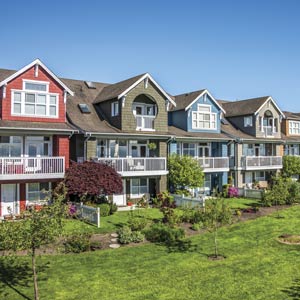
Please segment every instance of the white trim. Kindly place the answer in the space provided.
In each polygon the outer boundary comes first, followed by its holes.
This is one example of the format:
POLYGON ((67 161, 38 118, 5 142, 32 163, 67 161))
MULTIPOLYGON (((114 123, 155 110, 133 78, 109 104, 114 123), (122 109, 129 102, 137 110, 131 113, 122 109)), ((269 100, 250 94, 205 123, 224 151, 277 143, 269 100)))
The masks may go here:
POLYGON ((205 94, 209 95, 209 96, 220 110, 224 113, 226 113, 224 109, 220 106, 214 97, 210 94, 208 90, 205 89, 205 90, 198 95, 185 109, 186 112, 196 101, 205 94))
POLYGON ((49 88, 50 82, 46 81, 33 80, 27 79, 22 79, 23 84, 22 85, 22 89, 25 91, 31 91, 36 92, 49 93, 49 88), (27 89, 26 90, 25 86, 27 82, 30 83, 44 85, 46 85, 46 91, 33 90, 27 89))
MULTIPOLYGON (((146 193, 132 194, 132 186, 133 188, 132 181, 133 179, 130 179, 130 198, 140 198, 144 196, 142 195, 149 194, 149 178, 133 178, 135 179, 133 180, 138 180, 139 182, 137 186, 138 186, 139 192, 141 186, 140 182, 142 179, 146 180, 147 193, 146 191, 146 193)), ((145 187, 144 185, 143 187, 145 187)))
POLYGON ((112 117, 119 116, 119 101, 115 101, 111 103, 111 115, 112 117), (117 106, 117 110, 116 108, 117 106))
POLYGON ((168 100, 176 107, 176 103, 174 101, 160 86, 152 77, 149 73, 146 73, 139 79, 128 88, 119 95, 118 94, 118 99, 123 98, 121 97, 126 96, 127 93, 141 82, 146 78, 150 79, 156 86, 160 91, 167 99, 168 100))
POLYGON ((271 100, 273 104, 279 112, 282 117, 285 118, 285 115, 284 114, 280 109, 276 103, 270 95, 266 100, 257 110, 254 114, 254 115, 258 114, 258 113, 266 103, 270 100, 271 100))
POLYGON ((69 89, 55 74, 51 71, 38 59, 37 59, 32 62, 13 74, 2 81, 0 82, 0 86, 7 84, 9 82, 35 65, 39 65, 40 66, 56 81, 72 96, 74 96, 74 92, 69 89))

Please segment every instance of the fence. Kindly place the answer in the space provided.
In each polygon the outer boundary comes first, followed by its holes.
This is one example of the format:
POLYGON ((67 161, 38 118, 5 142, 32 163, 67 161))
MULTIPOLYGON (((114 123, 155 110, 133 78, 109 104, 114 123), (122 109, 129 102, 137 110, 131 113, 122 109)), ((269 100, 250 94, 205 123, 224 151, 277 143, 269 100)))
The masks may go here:
POLYGON ((84 205, 83 205, 82 201, 81 203, 77 203, 73 204, 76 208, 76 216, 82 220, 88 223, 95 225, 99 228, 100 228, 100 209, 98 206, 97 208, 84 205))
POLYGON ((243 188, 238 188, 238 196, 247 197, 247 198, 262 199, 264 194, 264 190, 249 189, 243 188))
POLYGON ((186 197, 183 195, 179 195, 173 194, 171 195, 174 199, 174 202, 175 200, 177 206, 181 206, 198 207, 205 207, 205 199, 206 199, 205 195, 194 198, 186 197))

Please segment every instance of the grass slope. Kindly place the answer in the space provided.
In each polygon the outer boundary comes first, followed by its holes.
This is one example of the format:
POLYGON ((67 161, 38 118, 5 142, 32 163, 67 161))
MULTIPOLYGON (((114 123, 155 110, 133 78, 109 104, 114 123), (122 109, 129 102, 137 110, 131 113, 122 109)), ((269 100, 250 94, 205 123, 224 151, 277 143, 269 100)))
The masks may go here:
MULTIPOLYGON (((221 261, 209 261, 206 256, 213 252, 212 234, 204 234, 191 238, 192 246, 186 251, 181 251, 151 244, 135 247, 124 247, 117 250, 110 250, 74 255, 44 256, 38 259, 39 265, 44 267, 39 279, 41 299, 91 299, 166 299, 175 300, 190 299, 221 300, 299 299, 300 295, 300 286, 298 282, 300 278, 300 246, 289 246, 278 243, 275 238, 284 233, 299 234, 300 226, 300 205, 279 212, 285 218, 277 218, 273 215, 242 223, 238 223, 220 230, 219 235, 220 252, 228 257, 221 261)), ((7 258, 1 258, 0 263, 0 274, 1 278, 0 293, 0 299, 32 299, 33 294, 31 281, 26 287, 28 280, 25 269, 21 272, 14 272, 14 268, 7 258), (6 276, 2 275, 7 269, 6 276)), ((18 264, 26 262, 28 258, 18 258, 18 264)))

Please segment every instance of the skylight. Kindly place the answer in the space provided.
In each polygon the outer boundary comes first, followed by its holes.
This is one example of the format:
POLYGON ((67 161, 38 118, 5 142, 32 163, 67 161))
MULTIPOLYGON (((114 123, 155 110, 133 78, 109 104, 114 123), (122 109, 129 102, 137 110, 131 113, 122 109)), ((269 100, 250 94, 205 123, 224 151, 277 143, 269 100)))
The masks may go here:
POLYGON ((92 89, 96 89, 96 87, 94 83, 94 82, 89 81, 85 81, 85 85, 86 84, 88 88, 92 89))
POLYGON ((78 104, 78 106, 82 113, 91 113, 91 112, 87 104, 78 104))

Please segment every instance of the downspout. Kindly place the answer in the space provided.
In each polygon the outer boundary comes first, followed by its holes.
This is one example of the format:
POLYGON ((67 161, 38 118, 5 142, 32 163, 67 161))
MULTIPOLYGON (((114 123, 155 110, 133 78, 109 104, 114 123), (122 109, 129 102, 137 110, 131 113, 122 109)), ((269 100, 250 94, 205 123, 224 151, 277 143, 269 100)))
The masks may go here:
POLYGON ((90 138, 92 134, 90 133, 85 133, 85 137, 86 137, 84 141, 84 159, 86 162, 87 158, 87 142, 90 138))

